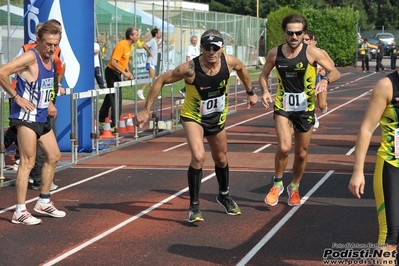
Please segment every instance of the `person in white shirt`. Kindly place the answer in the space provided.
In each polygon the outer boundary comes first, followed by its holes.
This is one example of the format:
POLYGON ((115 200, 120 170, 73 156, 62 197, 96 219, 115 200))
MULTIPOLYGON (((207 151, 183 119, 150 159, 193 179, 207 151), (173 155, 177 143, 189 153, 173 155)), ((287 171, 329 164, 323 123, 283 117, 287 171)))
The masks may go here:
POLYGON ((101 74, 100 67, 100 63, 99 56, 100 48, 98 43, 96 42, 94 42, 94 70, 95 78, 100 89, 101 87, 101 89, 105 88, 104 83, 104 81, 101 74))
MULTIPOLYGON (((149 78, 154 78, 156 77, 156 73, 158 57, 158 43, 161 38, 161 32, 159 29, 155 28, 151 30, 151 34, 153 38, 142 47, 147 51, 148 54, 147 59, 146 68, 149 72, 149 78)), ((141 89, 137 90, 137 94, 140 99, 145 100, 144 91, 149 85, 150 87, 151 83, 147 83, 143 85, 141 89)))
MULTIPOLYGON (((200 55, 200 51, 198 45, 197 47, 197 43, 198 39, 197 36, 193 35, 190 39, 190 44, 187 49, 186 56, 186 62, 187 62, 200 55)), ((179 92, 184 98, 186 94, 186 90, 184 86, 179 92)))

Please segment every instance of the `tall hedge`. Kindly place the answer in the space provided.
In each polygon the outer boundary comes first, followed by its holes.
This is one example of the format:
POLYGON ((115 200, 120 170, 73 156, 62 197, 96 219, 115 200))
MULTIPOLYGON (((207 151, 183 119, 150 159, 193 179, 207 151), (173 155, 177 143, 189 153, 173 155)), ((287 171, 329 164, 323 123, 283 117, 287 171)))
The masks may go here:
POLYGON ((322 48, 327 51, 337 66, 349 66, 354 64, 357 48, 357 42, 356 38, 357 30, 357 21, 359 17, 359 13, 350 7, 340 8, 341 7, 329 8, 319 10, 312 8, 308 8, 301 11, 296 11, 288 7, 283 7, 277 11, 269 14, 267 22, 267 49, 269 50, 273 47, 286 42, 281 26, 282 19, 287 15, 292 13, 296 13, 304 15, 308 22, 308 29, 314 33, 315 33, 318 39, 318 47, 322 48))

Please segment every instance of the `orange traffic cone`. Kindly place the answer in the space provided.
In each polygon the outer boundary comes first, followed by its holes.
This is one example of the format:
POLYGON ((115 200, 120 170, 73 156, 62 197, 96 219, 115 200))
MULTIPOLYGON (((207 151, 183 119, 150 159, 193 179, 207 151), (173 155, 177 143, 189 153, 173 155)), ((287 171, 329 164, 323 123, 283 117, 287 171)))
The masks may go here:
POLYGON ((126 124, 126 129, 127 133, 133 133, 135 132, 133 124, 132 114, 129 113, 128 116, 126 124))
POLYGON ((107 116, 107 118, 105 118, 105 122, 103 130, 103 134, 100 137, 100 139, 107 139, 114 138, 114 135, 112 133, 110 124, 110 120, 107 116))
POLYGON ((119 124, 118 133, 121 134, 127 133, 125 122, 124 115, 120 115, 119 124))

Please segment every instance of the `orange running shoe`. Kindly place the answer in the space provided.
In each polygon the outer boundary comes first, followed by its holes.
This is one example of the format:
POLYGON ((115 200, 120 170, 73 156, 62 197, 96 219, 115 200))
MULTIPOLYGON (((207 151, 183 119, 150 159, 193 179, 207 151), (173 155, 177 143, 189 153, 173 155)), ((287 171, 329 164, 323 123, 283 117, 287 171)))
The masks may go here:
POLYGON ((265 200, 265 203, 271 206, 273 206, 277 205, 279 196, 283 193, 284 189, 284 187, 282 186, 280 187, 274 186, 273 185, 269 192, 266 196, 264 202, 265 200))
POLYGON ((301 203, 300 195, 299 194, 299 190, 295 189, 291 189, 291 185, 290 183, 287 187, 288 200, 287 202, 289 206, 293 206, 300 205, 301 203))

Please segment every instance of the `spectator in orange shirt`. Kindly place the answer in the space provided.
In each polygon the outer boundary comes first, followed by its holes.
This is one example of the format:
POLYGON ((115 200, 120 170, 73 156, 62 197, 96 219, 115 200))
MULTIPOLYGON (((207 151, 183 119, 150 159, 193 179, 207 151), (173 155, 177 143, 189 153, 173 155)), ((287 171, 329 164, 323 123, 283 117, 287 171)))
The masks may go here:
MULTIPOLYGON (((111 58, 105 70, 105 77, 108 88, 113 88, 115 82, 122 81, 122 75, 131 80, 134 78, 128 67, 128 63, 131 55, 131 44, 136 43, 139 38, 139 29, 131 27, 126 30, 125 35, 125 39, 118 42, 113 50, 111 58)), ((115 112, 115 94, 107 94, 105 97, 102 105, 99 112, 99 123, 105 122, 105 118, 109 116, 109 112, 111 107, 111 127, 114 127, 116 119, 115 112)), ((120 91, 119 106, 119 115, 122 110, 122 91, 120 91)))

